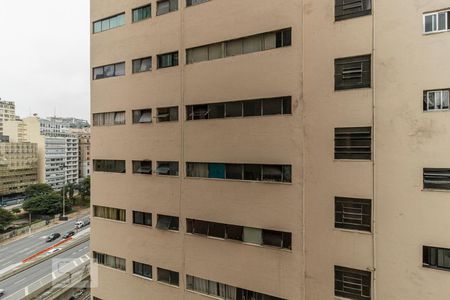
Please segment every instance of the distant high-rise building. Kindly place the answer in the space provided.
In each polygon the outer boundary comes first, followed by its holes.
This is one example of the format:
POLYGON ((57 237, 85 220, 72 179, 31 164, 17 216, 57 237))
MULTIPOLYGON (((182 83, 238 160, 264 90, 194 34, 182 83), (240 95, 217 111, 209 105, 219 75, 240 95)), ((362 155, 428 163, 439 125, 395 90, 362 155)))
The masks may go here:
POLYGON ((15 112, 15 103, 11 101, 4 101, 0 99, 0 136, 3 132, 3 125, 5 121, 14 120, 16 119, 15 112))
POLYGON ((90 133, 88 132, 84 132, 86 133, 82 133, 78 134, 79 154, 79 178, 85 178, 91 175, 91 165, 90 158, 91 160, 90 149, 90 133))
POLYGON ((40 130, 41 134, 64 133, 69 133, 73 129, 78 129, 89 128, 90 124, 86 120, 74 118, 54 117, 50 117, 46 118, 40 118, 40 130))

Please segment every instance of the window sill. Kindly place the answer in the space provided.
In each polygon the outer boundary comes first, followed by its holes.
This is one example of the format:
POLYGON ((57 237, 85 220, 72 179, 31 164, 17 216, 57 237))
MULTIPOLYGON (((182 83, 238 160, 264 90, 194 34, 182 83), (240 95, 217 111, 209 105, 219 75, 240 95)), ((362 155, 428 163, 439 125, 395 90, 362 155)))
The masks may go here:
POLYGON ((428 188, 424 188, 420 191, 425 192, 435 192, 446 193, 450 193, 450 190, 442 189, 436 189, 428 188))
POLYGON ((99 267, 111 270, 115 270, 123 273, 126 273, 126 270, 122 270, 117 268, 110 267, 102 264, 100 264, 93 262, 93 264, 97 265, 99 267))
POLYGON ((181 231, 177 230, 167 229, 163 229, 155 228, 158 229, 160 231, 167 232, 178 233, 181 231))
POLYGON ((439 113, 446 112, 450 112, 450 109, 442 109, 438 110, 425 110, 422 112, 427 113, 437 113, 441 112, 439 113))
POLYGON ((144 228, 149 229, 153 229, 153 226, 151 226, 140 224, 132 223, 133 226, 144 228))
POLYGON ((132 75, 138 75, 144 73, 152 73, 150 72, 154 70, 151 69, 150 70, 137 72, 132 72, 132 75))
POLYGON ((333 230, 333 231, 338 232, 344 232, 360 234, 364 235, 368 235, 372 236, 373 234, 373 232, 366 231, 360 230, 347 229, 341 228, 336 228, 336 226, 333 230))
POLYGON ((98 220, 102 220, 114 223, 125 224, 126 224, 126 221, 122 221, 116 220, 105 218, 94 216, 93 215, 93 219, 98 220))
POLYGON ((226 242, 229 243, 235 243, 235 244, 251 246, 259 248, 269 249, 278 251, 282 251, 290 253, 292 253, 292 250, 290 249, 275 247, 276 246, 262 245, 254 244, 236 240, 209 236, 196 234, 189 233, 185 233, 186 235, 200 238, 204 238, 213 240, 226 242))
POLYGON ((294 183, 290 182, 286 182, 266 181, 259 181, 249 180, 229 179, 214 178, 194 177, 187 177, 187 176, 183 178, 189 180, 191 179, 196 180, 209 180, 223 182, 233 182, 252 183, 271 184, 291 185, 294 183))
POLYGON ((150 278, 139 275, 133 273, 132 276, 148 281, 152 282, 153 280, 154 279, 150 278))
POLYGON ((430 269, 439 271, 443 271, 450 272, 450 269, 443 268, 432 266, 427 265, 423 264, 422 267, 426 269, 430 269))
POLYGON ((218 299, 223 300, 223 298, 212 296, 214 295, 210 295, 195 291, 191 290, 190 290, 186 288, 185 291, 190 293, 202 296, 213 299, 218 299))
POLYGON ((358 163, 364 162, 373 163, 373 159, 333 159, 334 164, 335 163, 342 162, 348 163, 349 162, 360 162, 358 163))
POLYGON ((291 117, 293 116, 292 112, 291 114, 273 114, 267 115, 249 116, 229 117, 217 118, 205 119, 185 120, 189 123, 199 121, 209 121, 220 120, 222 121, 232 119, 232 120, 247 119, 255 119, 271 117, 291 117))
POLYGON ((424 36, 429 35, 437 34, 441 33, 450 32, 450 30, 446 29, 448 30, 435 31, 431 32, 423 32, 423 35, 426 35, 424 36))
POLYGON ((179 290, 180 286, 170 284, 165 282, 159 281, 157 281, 159 284, 174 288, 178 288, 179 290))

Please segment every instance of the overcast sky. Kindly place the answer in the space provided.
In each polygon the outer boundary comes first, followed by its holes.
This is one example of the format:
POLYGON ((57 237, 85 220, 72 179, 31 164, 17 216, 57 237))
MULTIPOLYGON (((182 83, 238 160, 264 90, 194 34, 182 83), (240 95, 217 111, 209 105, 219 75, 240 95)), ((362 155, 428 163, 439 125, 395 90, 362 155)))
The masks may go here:
POLYGON ((16 113, 23 118, 37 112, 42 117, 53 115, 78 117, 89 119, 89 84, 90 80, 89 61, 89 0, 0 0, 0 99, 16 102, 16 113))

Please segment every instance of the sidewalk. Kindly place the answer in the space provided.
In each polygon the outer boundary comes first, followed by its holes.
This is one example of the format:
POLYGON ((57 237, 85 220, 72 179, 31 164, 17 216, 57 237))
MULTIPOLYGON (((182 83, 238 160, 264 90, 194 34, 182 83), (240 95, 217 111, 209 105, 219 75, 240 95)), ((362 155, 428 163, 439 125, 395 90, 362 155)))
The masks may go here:
MULTIPOLYGON (((2 241, 0 241, 0 246, 2 245, 6 245, 17 240, 21 239, 48 229, 61 224, 68 221, 59 221, 61 220, 57 219, 56 219, 52 221, 47 225, 32 231, 31 233, 28 232, 24 234, 18 235, 12 238, 2 241)), ((90 208, 86 208, 78 211, 67 214, 69 221, 72 220, 89 215, 90 208)))

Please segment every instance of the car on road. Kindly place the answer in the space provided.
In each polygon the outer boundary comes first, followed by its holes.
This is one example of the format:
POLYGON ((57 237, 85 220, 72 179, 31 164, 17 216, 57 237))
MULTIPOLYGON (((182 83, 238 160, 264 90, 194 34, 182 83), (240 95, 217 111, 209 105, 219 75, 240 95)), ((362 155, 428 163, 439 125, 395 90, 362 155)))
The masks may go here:
POLYGON ((75 231, 70 231, 66 233, 65 233, 62 238, 65 239, 66 239, 73 236, 74 234, 75 236, 75 231))
POLYGON ((51 234, 47 237, 46 242, 51 242, 57 239, 61 236, 60 233, 53 233, 51 234))
POLYGON ((90 219, 88 219, 81 221, 77 221, 75 224, 75 228, 77 229, 81 229, 81 228, 86 226, 90 224, 90 219))
POLYGON ((5 290, 1 289, 0 290, 0 297, 4 296, 5 292, 5 290))
POLYGON ((51 249, 48 251, 47 250, 47 254, 52 254, 61 250, 61 248, 55 248, 51 249))

